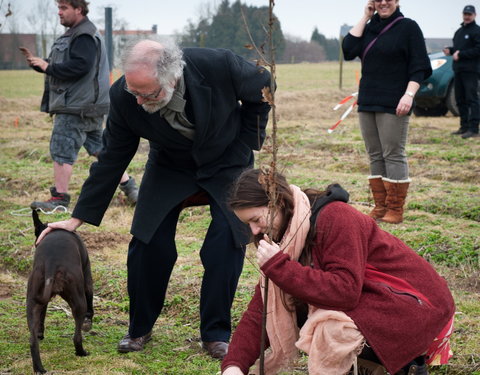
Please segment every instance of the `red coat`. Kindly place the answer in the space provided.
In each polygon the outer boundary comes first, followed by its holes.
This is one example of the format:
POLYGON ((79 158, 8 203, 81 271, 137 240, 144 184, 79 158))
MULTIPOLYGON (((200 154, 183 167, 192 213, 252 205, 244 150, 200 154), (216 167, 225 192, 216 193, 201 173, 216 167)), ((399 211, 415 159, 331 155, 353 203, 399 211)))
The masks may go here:
MULTIPOLYGON (((316 244, 312 251, 313 267, 305 267, 282 253, 277 254, 264 264, 262 271, 285 292, 307 303, 320 308, 344 311, 355 323, 388 371, 393 374, 410 361, 424 353, 453 315, 455 308, 453 298, 444 279, 438 275, 431 265, 399 239, 379 228, 374 220, 342 202, 335 202, 325 206, 316 219, 316 244)), ((261 317, 263 305, 258 284, 254 295, 235 332, 227 355, 222 363, 222 369, 230 365, 238 365, 246 375, 249 368, 259 356, 260 344, 261 317)))

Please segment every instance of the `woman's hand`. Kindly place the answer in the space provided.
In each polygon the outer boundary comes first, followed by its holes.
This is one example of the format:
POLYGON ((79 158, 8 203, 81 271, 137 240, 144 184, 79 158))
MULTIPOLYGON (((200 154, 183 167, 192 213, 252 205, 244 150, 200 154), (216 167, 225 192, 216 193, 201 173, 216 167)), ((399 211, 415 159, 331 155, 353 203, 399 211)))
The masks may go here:
POLYGON ((410 96, 406 94, 404 94, 400 100, 397 106, 396 111, 396 115, 398 116, 402 116, 407 115, 412 107, 413 103, 413 97, 410 96))
POLYGON ((275 243, 269 243, 269 239, 267 235, 265 234, 263 240, 260 240, 257 251, 257 261, 260 267, 261 267, 272 257, 280 251, 280 247, 275 243))
POLYGON ((230 366, 226 368, 225 371, 222 372, 222 375, 244 375, 240 368, 236 366, 230 366))
POLYGON ((375 12, 375 4, 373 0, 369 0, 366 5, 364 11, 364 16, 368 18, 368 19, 372 18, 375 12))
POLYGON ((79 219, 75 218, 70 218, 70 219, 62 221, 50 223, 47 224, 47 228, 42 231, 37 240, 36 242, 37 246, 45 236, 52 231, 56 229, 62 229, 73 232, 74 231, 81 225, 83 224, 83 221, 79 219))

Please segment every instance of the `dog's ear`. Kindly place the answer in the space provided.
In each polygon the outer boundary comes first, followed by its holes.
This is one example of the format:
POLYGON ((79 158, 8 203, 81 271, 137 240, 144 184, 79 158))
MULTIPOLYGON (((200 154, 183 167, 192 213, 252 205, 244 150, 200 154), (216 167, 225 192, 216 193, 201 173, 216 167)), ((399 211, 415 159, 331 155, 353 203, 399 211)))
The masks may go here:
POLYGON ((43 230, 47 228, 47 225, 46 225, 40 221, 37 211, 34 209, 32 209, 32 215, 35 231, 35 235, 37 239, 43 230))

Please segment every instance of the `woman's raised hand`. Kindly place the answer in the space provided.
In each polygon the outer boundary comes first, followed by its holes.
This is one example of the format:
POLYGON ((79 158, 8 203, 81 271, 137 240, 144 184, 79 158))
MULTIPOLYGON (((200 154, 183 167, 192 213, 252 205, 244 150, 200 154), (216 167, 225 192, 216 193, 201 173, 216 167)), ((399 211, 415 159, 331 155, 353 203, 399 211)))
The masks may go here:
POLYGON ((269 237, 265 234, 263 240, 260 240, 257 251, 257 261, 260 267, 261 267, 272 257, 280 251, 280 247, 275 243, 270 243, 269 241, 269 237))
POLYGON ((365 17, 368 17, 369 19, 374 16, 375 10, 375 5, 373 0, 369 0, 366 5, 364 11, 365 17))

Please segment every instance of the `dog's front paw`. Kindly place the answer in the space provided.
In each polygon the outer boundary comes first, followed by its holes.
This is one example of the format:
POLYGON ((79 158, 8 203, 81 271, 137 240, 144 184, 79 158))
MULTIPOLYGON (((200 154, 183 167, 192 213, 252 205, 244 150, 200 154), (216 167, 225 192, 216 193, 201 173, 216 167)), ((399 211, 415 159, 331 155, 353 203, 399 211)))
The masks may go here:
POLYGON ((41 365, 34 365, 34 374, 36 375, 43 374, 47 373, 47 370, 41 365))
POLYGON ((83 323, 82 326, 82 331, 87 332, 91 330, 92 326, 92 322, 91 318, 85 318, 83 323))
POLYGON ((87 351, 83 350, 77 350, 76 353, 77 356, 87 356, 90 354, 87 351))

